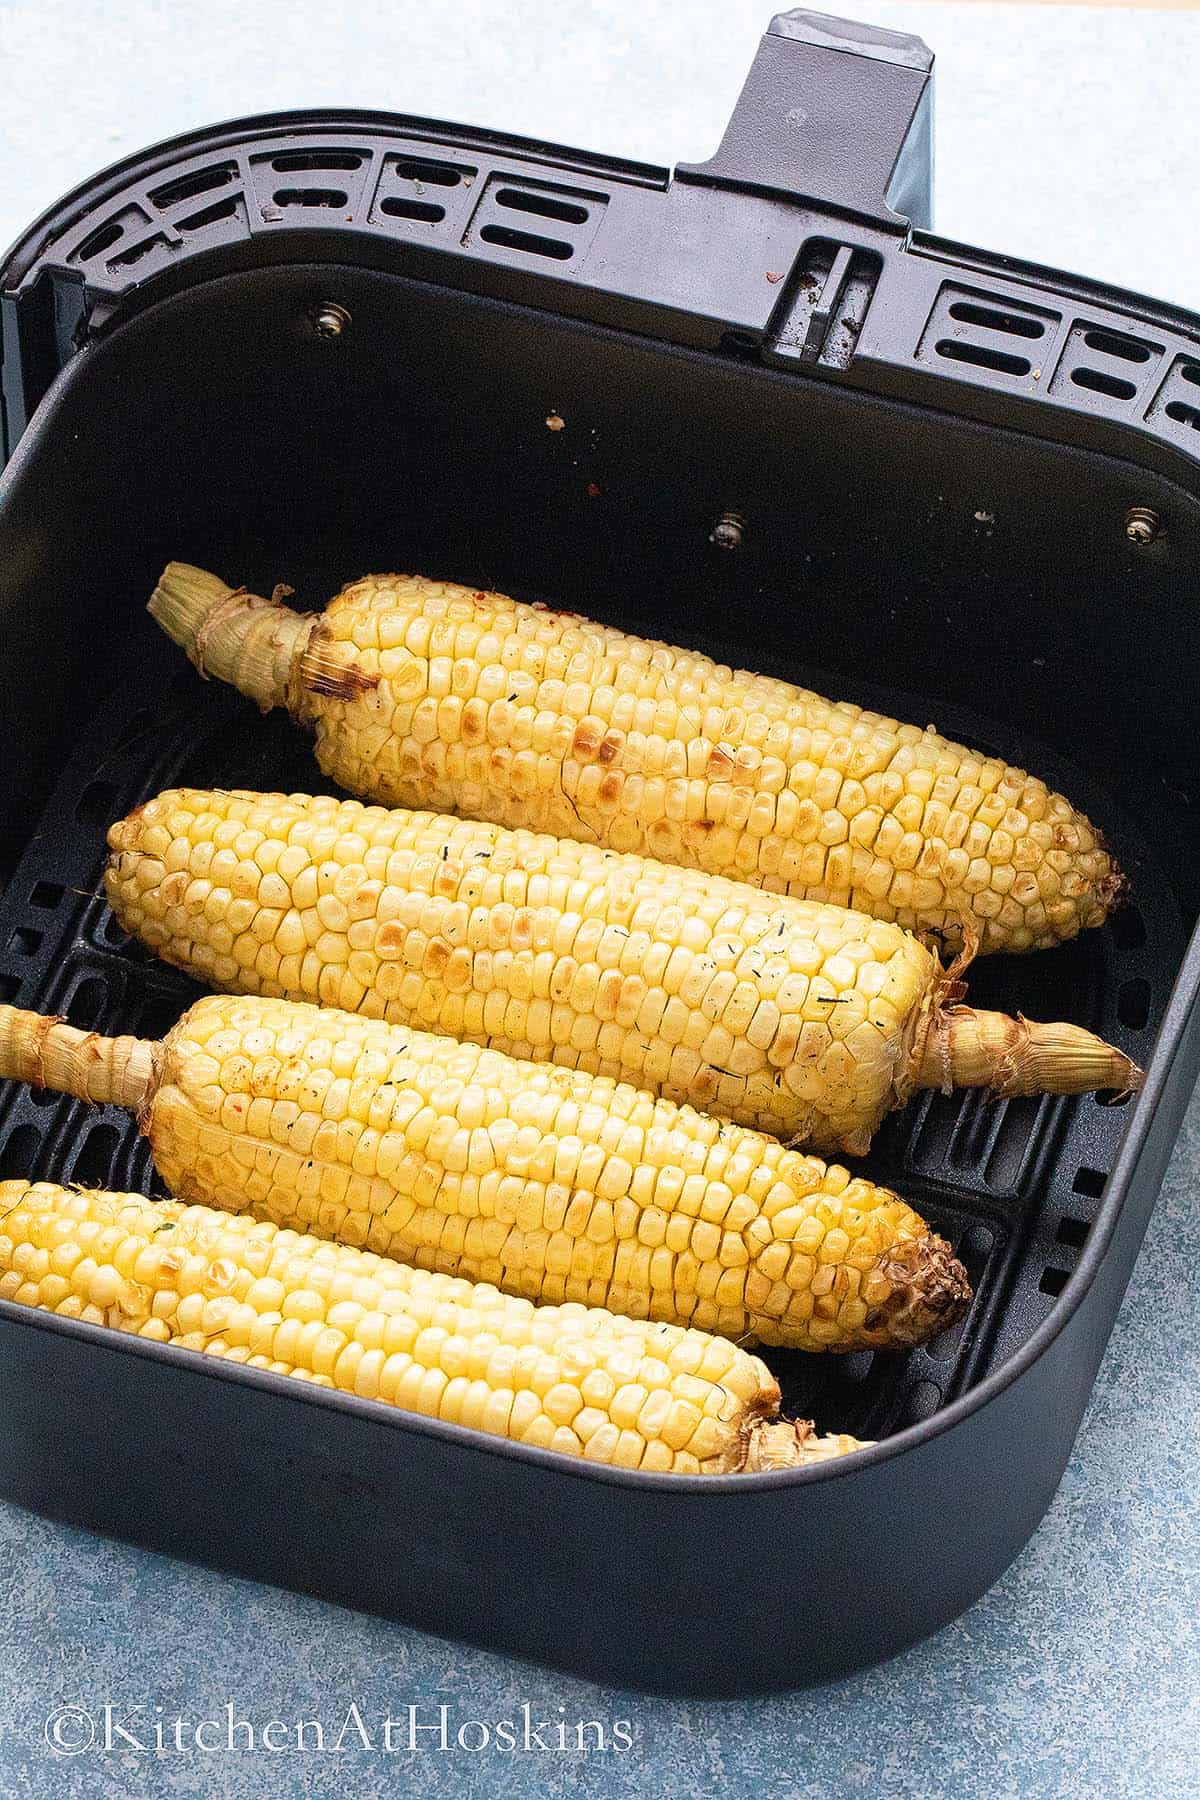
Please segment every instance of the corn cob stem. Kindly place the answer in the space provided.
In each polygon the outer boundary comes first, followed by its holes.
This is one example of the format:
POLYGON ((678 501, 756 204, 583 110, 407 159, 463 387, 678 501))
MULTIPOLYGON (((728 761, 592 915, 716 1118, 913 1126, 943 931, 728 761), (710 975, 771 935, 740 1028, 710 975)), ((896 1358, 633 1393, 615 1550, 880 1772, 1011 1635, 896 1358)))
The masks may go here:
POLYGON ((164 573, 149 609, 204 671, 226 673, 265 707, 282 704, 315 732, 318 764, 344 788, 382 802, 473 815, 739 879, 767 889, 858 909, 957 947, 974 932, 983 951, 1047 948, 1104 921, 1126 886, 1098 831, 1066 800, 1035 777, 938 735, 665 645, 508 597, 408 575, 371 575, 346 587, 314 622, 237 594, 212 577, 173 563, 164 573), (252 662, 241 647, 250 629, 270 631, 270 617, 296 649, 289 674, 270 657, 252 662))
POLYGON ((764 1363, 741 1348, 697 1331, 618 1318, 599 1309, 539 1307, 462 1280, 415 1270, 364 1252, 198 1206, 16 1181, 0 1182, 0 1298, 371 1399, 513 1440, 620 1467, 699 1475, 810 1466, 864 1447, 846 1435, 818 1437, 810 1423, 778 1419, 780 1389, 764 1363))
POLYGON ((965 1273, 947 1246, 904 1201, 841 1168, 626 1086, 330 1010, 280 1001, 210 998, 195 1003, 159 1045, 101 1038, 0 1006, 0 1076, 53 1080, 82 1099, 117 1099, 134 1107, 166 1185, 184 1198, 272 1220, 448 1273, 462 1273, 539 1301, 578 1301, 638 1317, 692 1325, 732 1338, 814 1350, 892 1347, 920 1342, 960 1316, 971 1296, 965 1273))
POLYGON ((1086 1030, 1064 1023, 1040 1024, 1023 1018, 954 1003, 934 1010, 921 1048, 915 1086, 940 1089, 946 1094, 956 1088, 988 1087, 999 1099, 1038 1094, 1079 1094, 1095 1090, 1136 1091, 1142 1083, 1142 1071, 1128 1056, 1086 1030))
POLYGON ((140 1115, 157 1084, 155 1044, 129 1036, 110 1038, 72 1027, 60 1018, 45 1017, 4 1005, 0 1007, 0 1074, 36 1087, 64 1093, 94 1104, 114 1104, 140 1115))

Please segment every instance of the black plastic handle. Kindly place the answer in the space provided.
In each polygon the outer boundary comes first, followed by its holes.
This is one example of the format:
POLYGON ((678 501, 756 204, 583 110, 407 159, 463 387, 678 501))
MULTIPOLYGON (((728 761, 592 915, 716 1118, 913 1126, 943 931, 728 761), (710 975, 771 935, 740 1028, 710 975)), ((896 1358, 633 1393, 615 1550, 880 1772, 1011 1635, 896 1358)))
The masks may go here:
POLYGON ((761 44, 719 149, 709 162, 679 166, 677 176, 685 180, 733 183, 755 190, 799 196, 898 229, 930 226, 932 193, 932 51, 917 37, 801 9, 775 16, 761 44))

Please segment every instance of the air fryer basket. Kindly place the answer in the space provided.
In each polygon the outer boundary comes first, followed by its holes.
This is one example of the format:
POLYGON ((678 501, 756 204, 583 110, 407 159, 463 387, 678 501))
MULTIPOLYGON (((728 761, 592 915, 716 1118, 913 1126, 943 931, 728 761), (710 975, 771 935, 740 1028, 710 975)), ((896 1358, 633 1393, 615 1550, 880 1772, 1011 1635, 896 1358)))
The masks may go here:
MULTIPOLYGON (((593 1469, 360 1402, 0 1304, 0 1489, 43 1511, 604 1677, 693 1691, 795 1685, 878 1659, 949 1619, 993 1580, 1037 1524, 1064 1464, 1196 1070, 1197 759, 1187 726, 1197 647, 1185 579, 1200 546, 1200 323, 1168 309, 943 244, 910 227, 927 196, 928 62, 915 42, 791 14, 773 25, 719 156, 699 170, 652 171, 416 122, 352 115, 249 121, 148 153, 67 200, 21 241, 4 271, 4 379, 12 457, 0 497, 6 733, 0 995, 99 1028, 159 1035, 197 991, 123 939, 96 892, 108 821, 173 782, 310 789, 324 785, 295 727, 200 679, 146 619, 142 606, 164 559, 190 555, 261 591, 284 579, 318 605, 350 574, 403 563, 629 624, 923 722, 1034 769, 1076 799, 1109 836, 1135 897, 1106 927, 1052 954, 981 962, 971 976, 977 1002, 1088 1024, 1150 1068, 1135 1102, 922 1095, 881 1133, 865 1166, 910 1196, 960 1249, 977 1293, 968 1321, 907 1356, 772 1357, 790 1409, 882 1442, 846 1467, 691 1482, 593 1469), (806 163, 772 136, 779 94, 821 127, 806 163), (738 548, 712 542, 714 524, 733 514, 738 548)), ((11 1087, 0 1096, 0 1172, 154 1190, 153 1167, 125 1115, 11 1087)))

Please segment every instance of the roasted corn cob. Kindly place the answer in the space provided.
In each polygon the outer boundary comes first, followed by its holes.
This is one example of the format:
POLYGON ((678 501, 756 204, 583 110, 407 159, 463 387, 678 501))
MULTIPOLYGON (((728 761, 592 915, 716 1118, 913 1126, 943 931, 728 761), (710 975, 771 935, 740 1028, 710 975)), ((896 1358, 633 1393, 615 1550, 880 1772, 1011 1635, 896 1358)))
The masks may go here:
POLYGON ((318 762, 342 786, 380 802, 450 811, 638 852, 810 899, 851 907, 961 946, 968 928, 986 951, 1024 951, 1053 945, 1103 921, 1124 884, 1098 834, 1078 811, 1033 776, 920 729, 607 627, 493 594, 408 576, 370 576, 345 588, 320 615, 303 616, 175 562, 163 574, 149 610, 203 672, 231 682, 265 708, 284 706, 315 731, 318 762))
POLYGON ((240 1211, 545 1302, 601 1305, 628 1316, 691 1325, 732 1338, 813 1350, 879 1348, 919 1342, 960 1315, 970 1295, 964 1272, 944 1242, 896 1195, 771 1140, 621 1084, 343 1013, 278 1000, 208 997, 191 1007, 161 1043, 99 1036, 38 1015, 0 1006, 0 1075, 135 1110, 167 1188, 186 1199, 240 1211))
POLYGON ((538 1307, 490 1287, 410 1268, 372 1254, 199 1206, 17 1181, 0 1182, 0 1298, 395 1405, 425 1416, 611 1466, 671 1473, 724 1473, 816 1464, 864 1446, 848 1436, 817 1437, 810 1423, 778 1419, 780 1388, 762 1361, 723 1339, 667 1324, 633 1321, 577 1305, 538 1307))
POLYGON ((960 1006, 936 958, 903 929, 861 915, 575 842, 435 815, 391 811, 326 797, 181 790, 164 793, 112 827, 105 888, 119 922, 171 963, 222 989, 319 1002, 482 1043, 522 1059, 545 1060, 625 1081, 751 1127, 828 1150, 862 1153, 885 1113, 920 1086, 987 1085, 1000 1094, 1133 1087, 1139 1074, 1128 1058, 1085 1031, 1066 1025, 1042 1026, 960 1006))

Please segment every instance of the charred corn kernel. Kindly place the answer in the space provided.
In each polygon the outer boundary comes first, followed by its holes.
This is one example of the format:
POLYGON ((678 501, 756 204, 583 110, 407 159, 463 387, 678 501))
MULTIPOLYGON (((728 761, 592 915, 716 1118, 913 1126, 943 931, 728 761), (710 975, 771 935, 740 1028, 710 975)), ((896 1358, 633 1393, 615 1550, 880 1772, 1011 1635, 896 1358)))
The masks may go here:
POLYGON ((624 1468, 683 1473, 712 1473, 813 1464, 864 1446, 845 1436, 818 1438, 809 1423, 778 1420, 779 1389, 767 1366, 743 1349, 683 1327, 635 1322, 580 1304, 540 1308, 521 1298, 242 1217, 176 1202, 8 1180, 0 1184, 0 1296, 5 1299, 357 1394, 487 1433, 624 1468), (113 1249, 112 1261, 88 1273, 89 1258, 75 1257, 72 1276, 22 1274, 48 1246, 85 1242, 100 1228, 113 1249), (197 1319, 198 1292, 181 1290, 181 1274, 199 1262, 228 1293, 197 1319), (374 1341, 399 1320, 412 1327, 415 1348, 386 1356, 374 1341), (497 1345, 492 1363, 472 1379, 463 1372, 473 1347, 497 1345), (338 1281, 355 1289, 355 1306, 312 1302, 338 1281), (533 1386, 519 1364, 524 1349, 532 1353, 533 1386), (137 1284, 118 1270, 137 1266, 145 1277, 137 1284), (283 1310, 263 1304, 283 1293, 283 1310), (705 1379, 690 1373, 703 1360, 705 1379))
MULTIPOLYGON (((530 1299, 607 1305, 612 1311, 711 1328, 734 1338, 800 1348, 845 1350, 917 1343, 960 1315, 970 1295, 964 1272, 944 1242, 895 1194, 761 1135, 583 1071, 515 1061, 499 1052, 348 1014, 273 999, 212 996, 195 1003, 159 1045, 104 1037, 0 1006, 0 1073, 97 1099, 118 1098, 135 1111, 165 1183, 181 1196, 436 1269, 487 1281, 530 1299), (387 1117, 404 1152, 380 1173, 376 1120, 387 1117), (472 1174, 461 1146, 478 1131, 488 1146, 488 1173, 472 1174), (581 1144, 569 1184, 555 1177, 563 1140, 581 1144), (844 1272, 875 1281, 876 1303, 859 1305, 844 1272), (659 1175, 687 1170, 677 1201, 659 1175), (772 1276, 780 1249, 789 1253, 783 1280, 772 1276)), ((309 1327, 319 1330, 331 1303, 351 1296, 333 1289, 333 1251, 289 1270, 284 1293, 264 1292, 292 1358, 309 1327)), ((175 1278, 190 1332, 201 1328, 204 1307, 234 1291, 215 1261, 183 1240, 175 1278)), ((113 1255, 81 1233, 82 1261, 66 1274, 76 1292, 110 1292, 113 1255)), ((425 1367, 440 1367, 447 1330, 433 1318, 410 1351, 425 1367)), ((524 1384, 545 1397, 558 1379, 550 1361, 527 1371, 524 1384)))
MULTIPOLYGON (((1024 951, 1056 944, 1104 920, 1125 884, 1088 819, 1037 778, 922 729, 565 613, 448 583, 404 575, 372 575, 347 586, 320 615, 302 616, 253 596, 240 598, 219 578, 175 562, 164 571, 149 610, 203 672, 231 681, 265 708, 282 705, 315 731, 318 763, 343 787, 388 804, 431 807, 649 855, 808 898, 839 903, 957 943, 970 927, 987 950, 1024 951)), ((151 852, 165 859, 171 843, 164 835, 151 852)))
MULTIPOLYGON (((209 984, 245 992, 353 1006, 367 1015, 482 1042, 506 1053, 613 1077, 783 1138, 828 1150, 863 1152, 886 1111, 904 1102, 916 1085, 966 1077, 1016 1092, 1024 1072, 1011 1051, 1017 1020, 995 1035, 992 1065, 958 1055, 969 1022, 965 1008, 946 1018, 946 1000, 960 995, 933 955, 901 928, 832 906, 765 893, 715 876, 530 832, 319 797, 183 789, 163 793, 111 828, 106 887, 119 923, 170 962, 209 984), (214 935, 223 918, 197 871, 229 828, 258 878, 251 926, 286 917, 308 876, 330 889, 316 904, 327 926, 310 961, 265 976, 257 952, 228 957, 214 935), (410 972, 398 987, 386 979, 399 959, 410 972), (165 839, 169 869, 146 848, 165 839), (542 987, 554 1002, 531 999, 542 987), (469 1017, 464 994, 479 1003, 469 1017)), ((1068 1034, 1057 1065, 1042 1056, 1036 1072, 1044 1087, 1132 1086, 1136 1075, 1127 1058, 1071 1027, 1027 1028, 1068 1034)), ((487 1173, 492 1157, 482 1093, 474 1106, 460 1100, 454 1158, 475 1173, 487 1173)), ((575 1180, 584 1146, 561 1139, 555 1179, 575 1180)), ((627 1169, 614 1159, 598 1178, 602 1197, 625 1192, 627 1169)))

